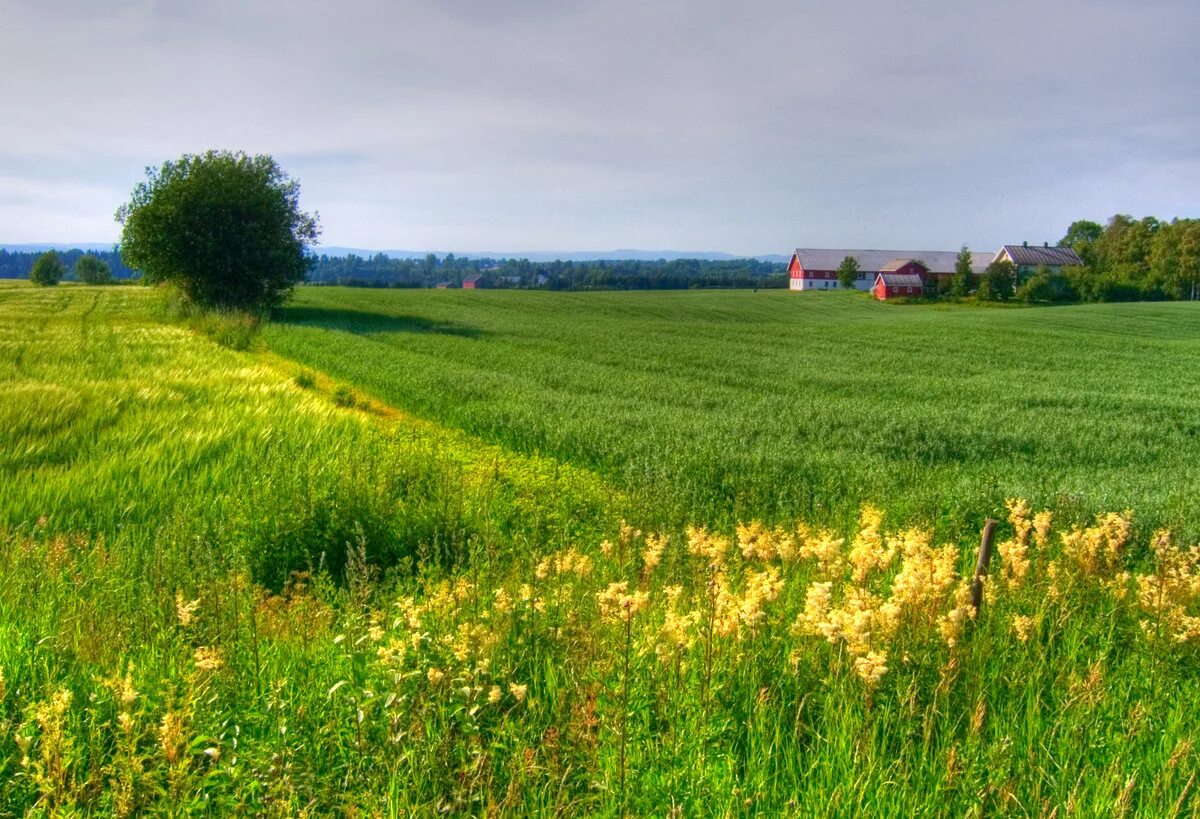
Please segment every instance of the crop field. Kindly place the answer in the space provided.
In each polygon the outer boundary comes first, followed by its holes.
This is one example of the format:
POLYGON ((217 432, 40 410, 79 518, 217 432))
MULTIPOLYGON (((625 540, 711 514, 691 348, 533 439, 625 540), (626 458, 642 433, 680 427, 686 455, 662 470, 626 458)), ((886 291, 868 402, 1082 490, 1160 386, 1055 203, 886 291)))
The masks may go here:
POLYGON ((1200 762, 1200 511, 1198 505, 1200 309, 1177 303, 1018 310, 879 306, 855 297, 742 292, 564 294, 306 289, 242 351, 223 345, 240 332, 236 318, 180 319, 158 290, 0 285, 0 815, 131 815, 1196 816, 1200 762), (999 518, 996 554, 977 609, 970 596, 980 525, 999 518))
POLYGON ((922 520, 949 538, 978 532, 985 516, 1002 512, 1005 497, 1019 496, 1079 519, 1108 509, 1134 509, 1140 526, 1168 525, 1200 534, 1200 378, 1200 308, 1188 303, 1122 304, 1032 310, 883 305, 851 294, 769 292, 569 293, 390 291, 309 288, 265 335, 271 349, 353 383, 386 402, 518 451, 543 454, 592 469, 635 495, 640 520, 668 527, 700 522, 726 526, 747 519, 851 525, 863 504, 871 503, 903 520, 922 520))

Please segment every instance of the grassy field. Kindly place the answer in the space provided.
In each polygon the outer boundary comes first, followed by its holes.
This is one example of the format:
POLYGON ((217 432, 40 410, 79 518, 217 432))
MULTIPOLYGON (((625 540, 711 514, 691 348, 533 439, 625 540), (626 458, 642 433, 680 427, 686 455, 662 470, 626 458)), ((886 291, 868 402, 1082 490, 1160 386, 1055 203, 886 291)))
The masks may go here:
POLYGON ((265 338, 272 349, 353 383, 382 400, 521 452, 541 453, 592 469, 635 495, 643 522, 671 527, 697 521, 729 526, 737 520, 808 521, 848 526, 868 501, 902 519, 928 521, 949 538, 978 532, 984 516, 1002 513, 1004 497, 1021 496, 1077 518, 1108 509, 1134 509, 1144 526, 1170 525, 1200 534, 1200 381, 1193 376, 1200 353, 1200 306, 1185 303, 1121 304, 1026 310, 883 305, 849 294, 767 292, 571 293, 384 291, 310 288, 300 291, 284 322, 269 327, 265 338))
POLYGON ((1197 389, 1186 376, 1196 353, 1197 312, 1184 304, 1029 310, 885 309, 860 300, 743 292, 660 294, 446 293, 309 290, 248 352, 233 351, 170 315, 159 293, 135 288, 0 289, 0 815, 586 815, 1195 816, 1200 665, 1200 549, 1193 549, 1197 389), (1002 518, 997 559, 978 615, 968 599, 978 523, 988 514, 1002 518))

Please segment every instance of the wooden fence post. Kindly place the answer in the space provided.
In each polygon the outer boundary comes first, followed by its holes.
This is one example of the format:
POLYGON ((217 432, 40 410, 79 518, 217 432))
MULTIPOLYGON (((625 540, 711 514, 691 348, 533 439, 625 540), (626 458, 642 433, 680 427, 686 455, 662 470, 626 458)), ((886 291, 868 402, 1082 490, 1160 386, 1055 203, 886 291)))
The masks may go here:
POLYGON ((971 603, 977 615, 983 602, 983 586, 984 578, 987 573, 992 554, 995 529, 998 521, 988 518, 983 531, 980 549, 974 575, 971 596, 971 603))

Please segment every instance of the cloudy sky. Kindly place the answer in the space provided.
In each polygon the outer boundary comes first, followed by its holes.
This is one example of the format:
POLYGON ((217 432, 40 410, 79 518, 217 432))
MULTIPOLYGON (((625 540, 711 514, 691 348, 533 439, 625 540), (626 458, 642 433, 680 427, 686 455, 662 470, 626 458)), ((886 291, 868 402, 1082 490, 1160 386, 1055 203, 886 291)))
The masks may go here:
POLYGON ((5 0, 0 10, 0 242, 113 241, 120 235, 111 215, 150 164, 212 147, 271 153, 301 182, 303 206, 320 211, 326 245, 456 251, 642 248, 783 254, 796 245, 991 249, 1003 242, 1057 240, 1076 217, 1103 220, 1115 212, 1200 217, 1200 4, 1193 0, 975 3, 968 0, 801 2, 647 2, 643 0, 227 0, 5 0))

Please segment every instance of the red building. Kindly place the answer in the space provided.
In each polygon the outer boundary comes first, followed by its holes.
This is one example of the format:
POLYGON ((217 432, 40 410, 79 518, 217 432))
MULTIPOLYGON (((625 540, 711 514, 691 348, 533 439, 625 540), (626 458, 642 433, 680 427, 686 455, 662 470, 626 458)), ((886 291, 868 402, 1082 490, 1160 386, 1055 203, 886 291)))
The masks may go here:
POLYGON ((474 273, 465 277, 462 282, 462 289, 478 289, 481 287, 480 282, 482 275, 478 273, 474 273))
MULTIPOLYGON (((800 291, 842 289, 836 272, 847 256, 854 258, 859 268, 853 288, 862 291, 873 290, 879 272, 883 272, 889 264, 898 260, 920 260, 926 269, 925 282, 929 283, 932 279, 954 274, 958 251, 924 251, 837 249, 814 249, 796 248, 788 266, 790 289, 800 291)), ((972 269, 976 274, 981 273, 992 259, 992 254, 972 253, 972 269)))

